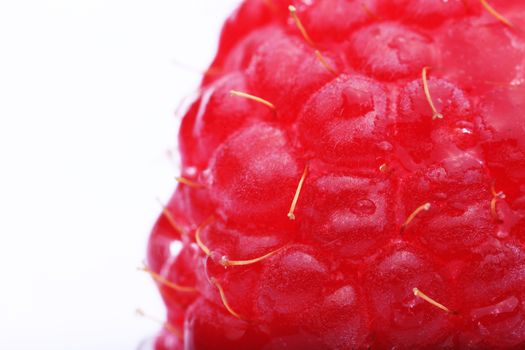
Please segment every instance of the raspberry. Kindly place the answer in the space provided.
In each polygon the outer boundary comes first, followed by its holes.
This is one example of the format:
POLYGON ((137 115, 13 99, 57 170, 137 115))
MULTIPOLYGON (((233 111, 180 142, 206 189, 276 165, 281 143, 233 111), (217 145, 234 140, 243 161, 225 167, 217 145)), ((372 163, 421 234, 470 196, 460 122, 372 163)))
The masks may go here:
POLYGON ((391 80, 415 75, 420 68, 426 64, 432 65, 434 62, 432 48, 432 40, 416 30, 395 22, 381 22, 372 24, 356 31, 353 35, 350 46, 349 59, 366 72, 380 79, 391 80))
POLYGON ((182 164, 178 187, 159 218, 150 237, 146 270, 155 280, 168 310, 166 321, 156 340, 155 349, 266 349, 525 349, 525 123, 525 2, 494 0, 312 0, 308 1, 246 0, 225 24, 217 56, 204 77, 199 94, 183 118, 179 136, 182 164))
POLYGON ((301 145, 306 148, 304 152, 308 155, 316 154, 318 158, 334 164, 343 164, 350 165, 355 162, 378 161, 370 157, 376 153, 376 157, 384 157, 384 153, 387 121, 386 116, 387 101, 386 94, 378 84, 363 77, 342 75, 328 83, 312 95, 298 115, 297 123, 301 145))
POLYGON ((245 100, 230 98, 230 91, 236 89, 247 90, 246 78, 241 73, 231 73, 212 83, 203 90, 198 101, 193 104, 181 127, 181 141, 190 140, 198 135, 200 141, 198 144, 181 142, 181 153, 184 157, 183 161, 192 164, 201 169, 205 168, 215 149, 221 144, 234 132, 239 129, 253 124, 258 120, 271 120, 272 113, 262 106, 253 104, 245 100))
POLYGON ((275 212, 285 212, 290 200, 280 194, 293 192, 299 172, 298 165, 285 134, 282 129, 266 124, 257 124, 231 136, 228 140, 217 149, 210 165, 210 180, 211 198, 216 202, 219 213, 234 220, 247 221, 251 218, 269 222, 275 221, 275 212))
POLYGON ((464 289, 463 294, 462 307, 474 322, 466 323, 465 332, 459 337, 465 346, 483 348, 494 348, 498 347, 509 348, 522 348, 525 341, 525 316, 522 302, 525 293, 522 287, 525 282, 525 256, 522 249, 511 241, 503 243, 497 241, 480 247, 475 250, 475 257, 467 262, 457 281, 464 289))
POLYGON ((402 243, 396 243, 385 248, 385 252, 373 261, 366 278, 367 288, 370 292, 370 302, 371 312, 376 316, 373 327, 375 332, 377 346, 381 348, 390 348, 394 346, 401 348, 432 348, 437 347, 453 334, 454 317, 445 312, 435 312, 440 310, 414 295, 414 286, 424 291, 431 292, 434 299, 451 301, 445 278, 439 271, 440 267, 435 261, 427 260, 424 253, 402 243))

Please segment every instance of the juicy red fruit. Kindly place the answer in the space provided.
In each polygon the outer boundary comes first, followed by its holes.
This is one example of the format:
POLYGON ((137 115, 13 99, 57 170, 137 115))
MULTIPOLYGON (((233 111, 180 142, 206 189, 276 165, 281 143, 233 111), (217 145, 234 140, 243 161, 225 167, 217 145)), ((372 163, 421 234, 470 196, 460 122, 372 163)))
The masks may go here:
POLYGON ((180 140, 183 179, 151 233, 147 262, 168 308, 167 324, 157 338, 156 349, 344 350, 353 349, 525 349, 525 175, 525 3, 513 1, 442 0, 312 0, 308 1, 246 0, 225 25, 217 57, 203 79, 201 91, 181 123, 180 140))

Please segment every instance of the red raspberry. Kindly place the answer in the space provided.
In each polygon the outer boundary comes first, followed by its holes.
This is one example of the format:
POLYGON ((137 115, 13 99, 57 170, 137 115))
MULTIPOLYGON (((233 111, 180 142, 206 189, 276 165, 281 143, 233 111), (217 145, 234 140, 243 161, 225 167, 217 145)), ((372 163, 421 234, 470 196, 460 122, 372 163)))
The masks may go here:
POLYGON ((166 325, 157 338, 156 349, 276 349, 525 349, 525 65, 525 3, 521 1, 487 0, 303 0, 246 0, 225 25, 217 57, 203 79, 200 93, 182 121, 180 140, 182 163, 180 183, 151 233, 146 270, 156 280, 168 310, 166 325))
POLYGON ((466 348, 523 348, 525 341, 525 314, 523 305, 525 278, 525 257, 523 249, 511 242, 493 241, 474 250, 475 257, 467 262, 456 280, 456 285, 463 289, 461 310, 468 316, 471 322, 465 323, 463 331, 458 338, 466 348))
POLYGON ((299 140, 307 156, 320 159, 333 164, 351 165, 356 162, 362 163, 369 162, 373 165, 377 162, 377 158, 382 158, 391 146, 385 140, 387 124, 387 100, 385 91, 376 83, 365 77, 342 75, 327 84, 311 96, 297 117, 297 125, 299 129, 299 140))
POLYGON ((396 22, 384 21, 377 21, 354 32, 350 44, 350 49, 348 53, 348 59, 352 62, 354 66, 357 66, 374 77, 381 79, 388 80, 416 75, 424 65, 433 65, 435 60, 435 52, 433 52, 432 41, 430 37, 423 35, 423 31, 416 30, 396 22))
POLYGON ((373 261, 365 278, 366 288, 369 292, 370 312, 375 316, 373 324, 373 333, 376 337, 375 344, 380 348, 390 348, 394 347, 403 349, 424 348, 436 348, 445 343, 454 333, 454 328, 455 317, 418 298, 414 298, 414 288, 426 291, 436 300, 447 300, 450 307, 453 293, 447 286, 446 278, 440 270, 441 266, 433 259, 425 256, 427 252, 419 251, 409 245, 402 243, 396 243, 385 248, 385 252, 373 261))

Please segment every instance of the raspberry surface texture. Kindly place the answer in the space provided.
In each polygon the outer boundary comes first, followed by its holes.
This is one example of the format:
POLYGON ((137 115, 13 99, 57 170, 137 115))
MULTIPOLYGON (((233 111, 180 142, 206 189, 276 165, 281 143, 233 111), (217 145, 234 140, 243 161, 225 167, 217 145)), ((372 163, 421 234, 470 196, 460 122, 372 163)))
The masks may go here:
POLYGON ((182 166, 177 189, 164 208, 149 238, 147 269, 156 282, 167 308, 166 322, 156 341, 156 350, 493 349, 525 349, 525 1, 501 0, 246 0, 225 23, 216 57, 203 78, 199 93, 182 120, 179 137, 182 166))

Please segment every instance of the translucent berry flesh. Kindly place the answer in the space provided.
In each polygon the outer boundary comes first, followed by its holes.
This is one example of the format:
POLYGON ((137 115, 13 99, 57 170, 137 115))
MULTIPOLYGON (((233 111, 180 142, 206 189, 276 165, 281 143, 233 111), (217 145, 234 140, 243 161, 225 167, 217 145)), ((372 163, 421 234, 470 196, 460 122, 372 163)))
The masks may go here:
POLYGON ((217 56, 204 78, 198 97, 185 114, 179 134, 182 165, 178 187, 159 218, 150 237, 146 268, 157 284, 168 310, 165 326, 157 338, 156 350, 216 350, 483 349, 525 349, 525 2, 498 0, 304 0, 246 0, 224 26, 217 56))

